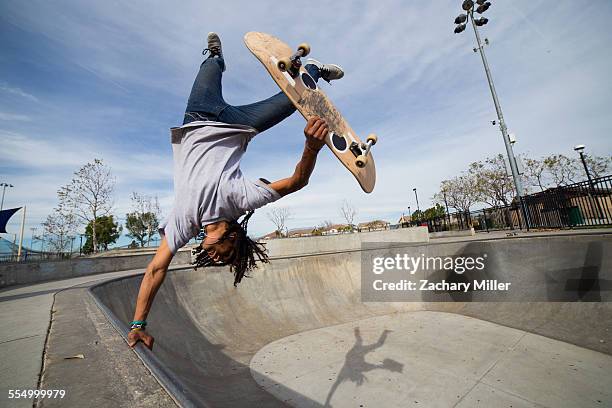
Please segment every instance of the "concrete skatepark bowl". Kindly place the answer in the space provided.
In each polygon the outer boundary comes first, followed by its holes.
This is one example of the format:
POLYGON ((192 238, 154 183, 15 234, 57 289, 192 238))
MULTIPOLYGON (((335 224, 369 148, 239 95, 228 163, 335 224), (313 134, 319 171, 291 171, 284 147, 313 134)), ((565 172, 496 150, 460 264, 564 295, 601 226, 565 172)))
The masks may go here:
MULTIPOLYGON (((181 406, 226 407, 403 407, 410 406, 433 407, 599 407, 612 406, 612 235, 594 234, 422 244, 273 259, 235 289, 226 268, 171 271, 158 294, 149 317, 149 330, 157 339, 152 353, 139 346, 137 352, 162 384, 181 406), (405 253, 455 256, 464 253, 488 253, 486 273, 490 278, 513 282, 529 281, 533 292, 508 302, 492 302, 484 292, 471 292, 468 298, 456 298, 447 293, 435 293, 410 302, 361 302, 361 258, 400 249, 405 253), (548 301, 532 301, 535 292, 548 301)), ((125 323, 131 320, 141 275, 106 282, 92 288, 91 293, 110 319, 125 336, 125 323)))

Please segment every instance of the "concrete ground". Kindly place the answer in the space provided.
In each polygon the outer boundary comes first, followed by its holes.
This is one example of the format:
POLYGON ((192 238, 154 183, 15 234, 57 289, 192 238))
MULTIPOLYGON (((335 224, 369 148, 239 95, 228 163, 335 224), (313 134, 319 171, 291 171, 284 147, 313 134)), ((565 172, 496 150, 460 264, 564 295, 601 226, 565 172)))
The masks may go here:
POLYGON ((264 389, 289 404, 299 407, 343 406, 362 407, 474 407, 555 408, 591 407, 598 408, 612 406, 612 356, 519 330, 456 314, 422 311, 382 316, 296 334, 266 345, 255 354, 250 365, 253 377, 264 389))
MULTIPOLYGON (((164 389, 183 395, 183 406, 324 406, 327 398, 330 406, 428 406, 599 407, 612 406, 612 309, 610 299, 609 237, 566 232, 551 240, 525 240, 525 257, 507 269, 521 274, 542 271, 542 261, 559 258, 569 271, 584 269, 597 270, 599 302, 511 303, 361 303, 359 297, 359 253, 279 259, 260 269, 236 290, 231 284, 231 277, 224 270, 176 270, 170 273, 159 294, 150 317, 150 332, 157 338, 154 353, 140 349, 134 354, 88 292, 94 284, 125 276, 95 289, 98 299, 110 310, 120 325, 130 320, 142 270, 110 273, 0 290, 0 407, 32 406, 32 399, 8 400, 8 389, 65 389, 66 398, 39 400, 38 406, 143 406, 175 407, 177 395, 170 396, 164 389), (573 260, 573 255, 583 255, 587 244, 603 242, 603 258, 596 264, 573 260), (560 245, 554 246, 567 235, 570 245, 560 245), (544 257, 528 258, 540 249, 544 257), (159 377, 172 378, 170 384, 159 377)), ((501 242, 510 246, 514 256, 521 253, 519 241, 503 232, 456 239, 436 239, 431 243, 442 251, 447 243, 466 242, 473 251, 486 236, 489 253, 501 242)))
MULTIPOLYGON (((143 272, 139 271, 124 271, 4 289, 0 293, 0 367, 0 407, 32 407, 34 400, 30 398, 8 399, 9 390, 33 390, 38 389, 47 335, 51 328, 49 341, 62 346, 53 356, 46 355, 46 364, 64 364, 67 369, 61 381, 53 389, 63 389, 68 392, 64 399, 46 400, 66 406, 153 406, 142 402, 153 402, 153 399, 142 399, 136 398, 146 391, 155 396, 157 406, 176 406, 170 398, 133 353, 126 353, 126 345, 88 295, 86 288, 96 282, 143 272), (83 359, 69 357, 83 354, 83 359), (78 394, 73 390, 81 390, 78 394)), ((48 385, 40 389, 51 389, 48 385)))

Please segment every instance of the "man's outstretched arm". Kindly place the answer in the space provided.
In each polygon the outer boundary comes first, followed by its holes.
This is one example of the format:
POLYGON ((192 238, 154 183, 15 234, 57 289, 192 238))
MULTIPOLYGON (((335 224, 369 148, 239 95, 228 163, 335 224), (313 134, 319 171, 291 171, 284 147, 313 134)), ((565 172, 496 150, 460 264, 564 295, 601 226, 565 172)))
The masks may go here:
MULTIPOLYGON (((149 312, 154 298, 165 277, 169 265, 173 257, 173 255, 168 246, 165 237, 161 242, 152 261, 148 265, 139 290, 134 317, 133 321, 146 321, 149 312)), ((154 339, 143 329, 130 330, 128 337, 128 343, 131 347, 135 346, 137 342, 142 341, 148 348, 152 348, 154 339)))
POLYGON ((328 132, 328 128, 326 122, 322 119, 318 117, 311 117, 308 121, 304 130, 306 138, 305 147, 301 158, 297 165, 295 170, 292 176, 274 182, 268 185, 282 196, 284 196, 299 190, 307 185, 311 174, 315 166, 316 160, 318 153, 325 144, 325 138, 328 132))

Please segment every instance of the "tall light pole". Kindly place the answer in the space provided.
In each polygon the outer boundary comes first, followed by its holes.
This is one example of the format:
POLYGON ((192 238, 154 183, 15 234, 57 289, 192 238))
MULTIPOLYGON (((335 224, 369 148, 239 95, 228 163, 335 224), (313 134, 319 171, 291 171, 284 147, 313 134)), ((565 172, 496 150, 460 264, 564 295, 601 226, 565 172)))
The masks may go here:
MULTIPOLYGON (((481 58, 484 66, 487 79, 496 110, 500 128, 505 146, 518 199, 523 210, 527 224, 527 228, 529 228, 529 221, 527 217, 527 212, 523 204, 524 189, 519 175, 518 168, 514 154, 508 131, 503 115, 501 107, 494 85, 491 73, 477 27, 483 26, 487 24, 489 20, 486 17, 474 18, 474 13, 483 14, 491 5, 490 1, 480 0, 476 0, 477 7, 474 10, 474 1, 470 0, 464 0, 462 4, 462 8, 467 14, 460 14, 455 20, 456 26, 454 32, 458 34, 462 32, 466 29, 468 18, 472 24, 478 46, 479 47, 472 49, 476 52, 480 52, 481 58)), ((485 39, 485 45, 489 44, 488 39, 485 39)))
POLYGON ((446 210, 446 214, 448 219, 449 228, 450 230, 450 224, 451 224, 449 211, 448 206, 447 198, 445 190, 443 193, 446 210))
POLYGON ((417 210, 419 213, 419 218, 420 216, 420 209, 418 199, 417 189, 415 188, 413 188, 413 192, 414 190, 417 206, 417 210))
POLYGON ((585 145, 580 144, 574 147, 574 150, 579 153, 580 158, 584 168, 590 187, 593 188, 593 184, 592 179, 589 172, 584 153, 585 145))
POLYGON ((31 239, 31 243, 30 248, 32 252, 33 250, 33 241, 35 237, 35 233, 36 233, 38 228, 34 227, 30 227, 31 233, 32 231, 31 239))
POLYGON ((79 234, 80 239, 79 252, 79 256, 82 256, 83 238, 85 236, 87 236, 84 234, 79 234))
POLYGON ((9 187, 11 188, 14 187, 12 184, 4 183, 0 183, 0 186, 3 187, 2 198, 0 204, 0 212, 3 208, 3 206, 5 194, 6 188, 9 187))
POLYGON ((603 218, 603 212, 600 205, 598 200, 595 195, 594 185, 587 165, 584 153, 585 146, 581 144, 574 147, 574 150, 579 153, 582 163, 586 173, 590 189, 589 195, 595 202, 598 212, 599 218, 603 218))

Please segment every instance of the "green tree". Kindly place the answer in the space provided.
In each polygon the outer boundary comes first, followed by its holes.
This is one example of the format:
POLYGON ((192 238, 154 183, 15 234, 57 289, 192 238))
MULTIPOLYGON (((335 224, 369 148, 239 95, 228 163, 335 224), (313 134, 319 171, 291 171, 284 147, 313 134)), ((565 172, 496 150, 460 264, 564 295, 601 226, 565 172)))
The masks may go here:
POLYGON ((157 227, 159 224, 159 220, 153 212, 141 213, 134 212, 126 214, 126 222, 125 226, 128 231, 127 236, 136 240, 139 242, 141 247, 145 246, 157 232, 157 227))
MULTIPOLYGON (((108 246, 116 242, 121 235, 122 227, 117 223, 115 223, 113 215, 109 215, 96 218, 95 225, 97 247, 95 253, 101 249, 108 250, 108 246)), ((94 222, 92 221, 87 226, 85 230, 85 234, 87 238, 83 248, 83 253, 89 253, 94 252, 93 238, 94 222)))
POLYGON ((477 197, 477 201, 483 202, 491 206, 509 205, 514 196, 514 184, 506 169, 503 155, 499 154, 495 156, 486 158, 484 162, 480 161, 476 162, 470 164, 468 172, 475 182, 475 188, 477 197))
MULTIPOLYGON (((434 195, 433 199, 437 203, 442 204, 446 202, 451 207, 458 211, 469 211, 471 206, 479 200, 479 192, 477 186, 477 181, 474 175, 470 173, 451 178, 450 180, 443 180, 440 185, 440 191, 434 195)), ((418 218, 417 212, 413 213, 413 218, 418 218)))
POLYGON ((422 220, 424 217, 423 211, 419 210, 415 210, 410 216, 411 216, 411 220, 422 220))
POLYGON ((426 209, 423 213, 423 218, 427 220, 446 216, 445 215, 445 210, 443 206, 438 203, 434 205, 436 206, 426 209))
POLYGON ((551 183, 554 187, 560 187, 577 182, 581 179, 578 174, 578 160, 574 158, 570 158, 562 154, 557 155, 552 155, 543 159, 543 163, 546 171, 550 177, 551 183))
POLYGON ((125 227, 129 231, 128 236, 140 242, 140 246, 144 247, 146 242, 148 246, 153 236, 157 234, 159 223, 161 216, 160 206, 157 197, 148 196, 133 192, 131 198, 132 202, 133 212, 126 214, 126 223, 125 227))
POLYGON ((547 188, 547 176, 548 176, 546 171, 547 167, 545 164, 543 159, 535 159, 524 157, 525 169, 525 188, 529 190, 536 187, 543 191, 547 188))

